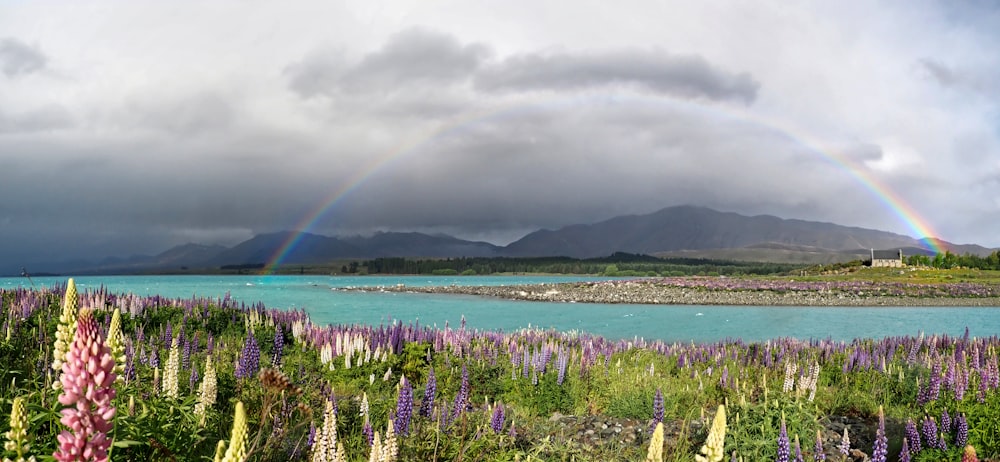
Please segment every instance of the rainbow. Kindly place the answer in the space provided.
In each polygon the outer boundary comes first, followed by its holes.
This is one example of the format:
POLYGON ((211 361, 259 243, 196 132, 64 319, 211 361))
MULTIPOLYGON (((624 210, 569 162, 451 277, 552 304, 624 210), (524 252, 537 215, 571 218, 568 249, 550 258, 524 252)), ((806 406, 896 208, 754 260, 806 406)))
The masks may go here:
MULTIPOLYGON (((734 107, 701 103, 676 98, 660 97, 655 102, 668 102, 686 109, 747 123, 766 128, 827 160, 832 165, 848 173, 902 223, 929 250, 935 253, 944 253, 945 249, 935 237, 940 236, 913 206, 887 185, 879 181, 869 170, 832 148, 824 148, 824 144, 809 134, 785 122, 751 113, 734 107)), ((404 140, 382 154, 374 158, 335 188, 295 224, 292 231, 265 264, 264 272, 272 272, 293 251, 306 233, 311 229, 342 199, 348 196, 374 174, 395 160, 399 159, 436 139, 462 129, 470 124, 513 113, 520 110, 553 106, 574 105, 582 101, 591 101, 591 98, 574 97, 538 102, 512 104, 489 110, 462 115, 438 127, 404 140)), ((649 100, 626 98, 615 96, 598 98, 600 102, 619 104, 623 102, 649 104, 649 100)))

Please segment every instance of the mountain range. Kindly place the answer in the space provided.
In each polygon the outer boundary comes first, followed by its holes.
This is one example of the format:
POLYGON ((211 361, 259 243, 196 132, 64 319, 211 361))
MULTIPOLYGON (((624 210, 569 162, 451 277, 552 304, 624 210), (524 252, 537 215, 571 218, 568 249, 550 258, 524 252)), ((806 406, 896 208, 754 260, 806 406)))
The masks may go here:
MULTIPOLYGON (((605 257, 615 252, 668 256, 804 263, 827 263, 864 257, 872 249, 903 249, 905 254, 929 254, 924 245, 913 237, 883 231, 819 222, 780 218, 768 215, 748 216, 693 206, 673 206, 645 215, 626 215, 591 224, 576 224, 553 230, 537 230, 506 246, 498 246, 487 242, 469 241, 445 235, 432 235, 414 232, 380 232, 370 236, 334 237, 304 232, 282 259, 282 263, 306 265, 328 263, 334 260, 356 260, 383 257, 522 257, 565 256, 577 258, 605 257)), ((231 247, 205 245, 190 243, 175 247, 156 255, 106 259, 99 262, 69 262, 44 269, 52 272, 98 273, 133 273, 137 272, 217 269, 223 266, 258 266, 269 261, 292 237, 292 230, 258 235, 231 247)), ((985 255, 994 250, 977 245, 959 245, 937 240, 939 246, 954 253, 985 255)))

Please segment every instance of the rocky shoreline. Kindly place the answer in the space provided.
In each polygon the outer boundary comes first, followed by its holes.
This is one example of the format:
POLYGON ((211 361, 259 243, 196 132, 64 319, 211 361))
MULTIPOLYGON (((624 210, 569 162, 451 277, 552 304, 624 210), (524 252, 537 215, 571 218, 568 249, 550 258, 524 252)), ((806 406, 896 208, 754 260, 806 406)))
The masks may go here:
POLYGON ((417 293, 457 294, 493 297, 514 300, 577 303, 696 305, 779 306, 965 306, 1000 307, 1000 295, 992 294, 981 296, 937 296, 887 295, 876 291, 814 290, 725 289, 691 286, 681 286, 646 280, 576 283, 546 283, 534 285, 496 286, 457 286, 415 287, 399 285, 395 286, 350 288, 342 290, 417 293))

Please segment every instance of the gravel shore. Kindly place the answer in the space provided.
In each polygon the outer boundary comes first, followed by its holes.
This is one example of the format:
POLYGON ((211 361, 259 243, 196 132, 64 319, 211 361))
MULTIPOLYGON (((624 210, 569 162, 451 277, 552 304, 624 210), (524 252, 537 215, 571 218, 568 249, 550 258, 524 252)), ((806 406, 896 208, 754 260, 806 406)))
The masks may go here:
POLYGON ((649 281, 636 280, 592 283, 568 283, 506 286, 461 286, 427 287, 391 286, 371 288, 353 288, 347 290, 423 293, 460 294, 494 297, 514 300, 581 303, 693 305, 797 306, 967 306, 1000 307, 1000 296, 955 297, 939 296, 879 295, 834 290, 788 291, 760 290, 723 290, 695 287, 681 287, 649 281))

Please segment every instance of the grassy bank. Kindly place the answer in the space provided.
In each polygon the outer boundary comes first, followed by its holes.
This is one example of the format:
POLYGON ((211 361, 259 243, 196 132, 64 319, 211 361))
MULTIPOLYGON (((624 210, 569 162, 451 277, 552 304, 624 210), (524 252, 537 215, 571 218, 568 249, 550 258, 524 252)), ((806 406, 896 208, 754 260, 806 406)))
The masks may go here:
MULTIPOLYGON (((247 460, 312 460, 313 454, 330 442, 342 446, 347 461, 369 460, 370 441, 386 442, 390 420, 397 460, 643 460, 649 449, 651 424, 660 419, 668 429, 663 448, 665 460, 691 460, 705 441, 713 415, 720 404, 726 406, 728 422, 723 451, 748 461, 775 460, 783 421, 792 446, 796 436, 804 456, 811 461, 817 451, 839 461, 840 430, 848 429, 851 450, 872 454, 878 431, 878 409, 883 407, 889 458, 896 461, 909 422, 920 430, 933 418, 943 445, 926 440, 912 460, 959 460, 963 438, 985 457, 1000 457, 1000 374, 997 369, 999 339, 919 335, 840 342, 784 338, 756 344, 734 339, 707 344, 670 344, 640 340, 614 341, 585 334, 535 330, 505 333, 465 329, 462 325, 440 329, 396 323, 378 326, 314 326, 305 313, 238 304, 227 298, 174 300, 113 293, 80 293, 76 311, 65 308, 63 288, 2 291, 4 339, 0 346, 0 415, 10 415, 15 399, 25 404, 24 420, 13 424, 32 440, 25 454, 48 456, 57 450, 57 434, 73 429, 59 421, 69 400, 53 383, 71 384, 81 372, 70 367, 51 368, 60 348, 89 334, 93 344, 114 338, 120 347, 107 350, 118 366, 109 405, 117 410, 109 420, 112 460, 213 460, 219 440, 232 444, 234 422, 246 432, 235 434, 236 447, 244 443, 247 460), (70 323, 98 326, 84 336, 70 323), (116 310, 120 313, 120 330, 110 327, 116 310), (233 422, 238 402, 246 417, 233 422)), ((7 420, 0 425, 8 439, 19 440, 7 420)))

